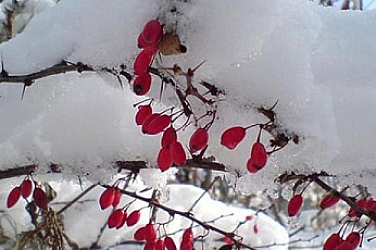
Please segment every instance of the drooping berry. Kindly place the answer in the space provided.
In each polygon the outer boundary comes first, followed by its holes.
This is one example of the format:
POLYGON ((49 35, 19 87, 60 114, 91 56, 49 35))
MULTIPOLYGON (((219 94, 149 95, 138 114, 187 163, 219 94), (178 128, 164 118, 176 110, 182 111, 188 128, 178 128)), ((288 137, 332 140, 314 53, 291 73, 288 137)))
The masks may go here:
POLYGON ((335 233, 328 237, 325 242, 323 248, 323 250, 332 250, 334 249, 343 241, 339 235, 340 234, 335 233))
POLYGON ((361 237, 359 233, 355 232, 351 232, 346 238, 345 241, 350 243, 352 245, 353 249, 356 249, 359 245, 361 241, 361 237))
POLYGON ((154 55, 157 51, 157 49, 153 48, 147 48, 143 50, 137 55, 137 56, 134 62, 134 72, 136 75, 140 75, 147 72, 149 67, 150 66, 153 59, 154 55))
POLYGON ((299 194, 295 194, 290 200, 288 204, 288 212, 289 216, 295 216, 300 210, 303 204, 303 199, 301 195, 299 194))
POLYGON ((340 201, 339 197, 332 194, 329 194, 327 195, 322 199, 320 203, 320 207, 321 209, 325 209, 330 207, 334 205, 340 201))
POLYGON ((153 224, 147 224, 145 227, 145 240, 148 242, 155 242, 157 234, 156 230, 153 224))
POLYGON ((177 141, 177 134, 175 128, 171 127, 167 128, 163 133, 161 141, 161 146, 164 147, 170 146, 172 142, 177 141))
POLYGON ((116 227, 121 224, 124 218, 125 213, 124 215, 123 209, 116 209, 109 217, 107 223, 109 228, 113 228, 116 227))
POLYGON ((139 48, 143 48, 154 47, 158 45, 158 44, 161 40, 163 33, 163 28, 159 21, 155 20, 151 20, 144 26, 143 30, 139 36, 138 39, 138 44, 139 48))
POLYGON ((165 246, 164 241, 163 239, 158 239, 155 243, 155 250, 165 250, 165 246))
POLYGON ((48 199, 46 194, 41 188, 37 187, 37 189, 36 187, 33 194, 33 198, 35 202, 38 207, 44 210, 47 210, 48 208, 48 199))
POLYGON ((259 142, 255 142, 252 147, 251 150, 251 157, 253 160, 253 165, 254 163, 257 167, 261 168, 265 166, 267 161, 267 153, 263 144, 259 142))
POLYGON ((152 109, 150 105, 142 105, 138 107, 138 110, 136 114, 135 119, 137 125, 142 125, 145 120, 152 114, 152 109))
POLYGON ((177 249, 176 245, 174 241, 171 237, 167 236, 164 240, 164 244, 166 249, 169 250, 177 250, 177 249))
POLYGON ((185 242, 193 242, 193 232, 191 227, 188 228, 184 230, 186 231, 183 232, 182 241, 185 242))
POLYGON ((172 163, 172 158, 171 151, 169 147, 163 147, 159 152, 157 159, 157 163, 161 171, 163 172, 170 168, 171 167, 173 162, 172 163))
POLYGON ((134 235, 134 239, 138 241, 142 241, 145 240, 145 228, 144 226, 139 228, 135 231, 134 235))
POLYGON ((28 179, 24 180, 20 186, 23 199, 24 198, 26 198, 30 196, 32 192, 32 181, 28 179))
POLYGON ((151 87, 152 78, 150 74, 150 73, 145 72, 143 73, 142 73, 136 77, 133 83, 133 90, 135 94, 141 96, 146 95, 149 91, 151 87))
POLYGON ((100 197, 99 202, 101 209, 103 210, 107 208, 112 205, 115 197, 114 189, 112 188, 106 188, 102 193, 100 197))
POLYGON ((236 148, 239 143, 243 140, 246 134, 246 129, 243 127, 239 126, 235 126, 225 130, 221 136, 221 144, 231 150, 236 148))
POLYGON ((128 215, 127 219, 126 223, 128 227, 132 226, 136 224, 137 224, 140 219, 140 217, 141 215, 139 210, 136 210, 129 214, 129 217, 128 215))
POLYGON ((171 143, 170 148, 173 162, 177 165, 182 165, 186 163, 186 159, 187 160, 185 151, 181 143, 177 141, 173 141, 175 142, 171 143))
POLYGON ((7 208, 11 208, 12 207, 17 203, 21 196, 21 188, 19 187, 14 187, 9 194, 7 200, 7 208))
POLYGON ((167 115, 163 114, 165 115, 161 115, 152 120, 149 125, 144 128, 143 132, 150 135, 155 135, 162 132, 166 128, 171 124, 171 117, 167 115))
POLYGON ((116 229, 120 229, 121 228, 125 225, 127 218, 127 212, 125 211, 123 211, 124 215, 121 222, 116 226, 116 229))
POLYGON ((189 142, 189 146, 190 152, 194 153, 201 150, 206 146, 207 146, 209 138, 207 130, 206 130, 203 128, 198 128, 192 135, 190 138, 189 142))
POLYGON ((153 113, 147 117, 144 121, 141 128, 142 132, 142 133, 147 134, 147 130, 149 126, 153 121, 155 119, 161 115, 158 113, 153 113))
POLYGON ((112 206, 115 207, 120 203, 122 194, 121 195, 121 191, 118 187, 114 187, 113 189, 114 195, 113 193, 114 197, 114 198, 112 202, 112 206))

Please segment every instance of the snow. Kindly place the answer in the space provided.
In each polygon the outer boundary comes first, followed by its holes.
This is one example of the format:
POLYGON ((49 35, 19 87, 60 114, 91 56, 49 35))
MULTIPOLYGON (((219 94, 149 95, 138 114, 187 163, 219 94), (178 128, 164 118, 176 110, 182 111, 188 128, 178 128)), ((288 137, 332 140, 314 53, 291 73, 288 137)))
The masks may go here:
MULTIPOLYGON (((10 75, 28 74, 51 66, 64 60, 85 63, 97 69, 117 67, 124 62, 131 73, 133 61, 138 52, 137 37, 147 20, 158 18, 166 24, 165 30, 176 30, 188 50, 188 54, 163 57, 163 65, 169 67, 176 63, 184 69, 206 62, 195 72, 195 81, 204 80, 226 90, 225 101, 221 101, 218 110, 218 117, 210 131, 210 146, 207 153, 226 165, 231 173, 226 177, 246 194, 267 188, 273 188, 273 180, 278 174, 290 169, 302 174, 323 170, 338 177, 342 184, 364 184, 370 193, 376 194, 374 182, 376 157, 374 151, 376 88, 374 80, 376 48, 374 44, 376 11, 342 12, 333 8, 324 8, 305 0, 235 0, 230 3, 225 0, 166 1, 162 0, 113 0, 111 4, 101 0, 64 0, 35 16, 22 33, 7 42, 0 44, 0 52, 4 68, 10 75), (236 150, 230 151, 219 145, 219 136, 227 127, 264 122, 266 118, 254 111, 257 106, 271 107, 277 100, 276 112, 280 123, 287 129, 299 135, 301 139, 298 145, 292 144, 271 156, 266 167, 257 174, 250 176, 245 167, 251 144, 256 140, 257 130, 247 130, 247 137, 236 150), (167 12, 176 5, 176 13, 167 12), (239 178, 232 174, 236 171, 240 172, 239 178)), ((86 72, 81 74, 69 73, 38 80, 26 90, 25 98, 21 101, 22 85, 11 83, 0 83, 0 169, 6 169, 12 166, 39 163, 39 173, 44 173, 49 162, 62 164, 64 175, 87 174, 92 181, 108 181, 114 173, 110 163, 114 160, 147 160, 154 168, 160 140, 159 136, 143 136, 134 122, 135 108, 131 105, 143 99, 135 96, 127 84, 123 90, 114 76, 103 73, 86 72)), ((177 100, 167 91, 156 109, 164 110, 177 100)), ((152 186, 164 185, 164 175, 156 176, 145 174, 152 186)), ((186 143, 194 128, 179 132, 179 140, 186 143)), ((159 80, 155 79, 151 97, 159 96, 159 80)), ((266 134, 261 139, 266 143, 268 139, 266 134)), ((41 10, 49 4, 45 1, 41 10)))

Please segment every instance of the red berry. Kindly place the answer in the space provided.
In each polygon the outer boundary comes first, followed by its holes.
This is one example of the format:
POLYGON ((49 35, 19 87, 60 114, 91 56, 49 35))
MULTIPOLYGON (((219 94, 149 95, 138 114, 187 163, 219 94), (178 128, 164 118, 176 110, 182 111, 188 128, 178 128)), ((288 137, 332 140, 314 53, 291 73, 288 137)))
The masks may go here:
POLYGON ((146 72, 144 73, 142 73, 136 77, 133 83, 133 90, 135 94, 141 96, 146 95, 149 91, 151 87, 152 78, 150 74, 146 72))
POLYGON ((160 41, 162 37, 163 33, 163 28, 159 21, 155 20, 151 20, 145 25, 143 30, 139 36, 138 39, 138 46, 141 48, 147 48, 152 46, 156 46, 160 41))
POLYGON ((122 194, 121 195, 121 191, 118 187, 114 187, 114 191, 113 189, 114 194, 114 198, 112 202, 112 206, 115 207, 120 203, 122 194))
POLYGON ((14 187, 9 194, 7 200, 7 208, 11 208, 12 207, 17 203, 21 196, 21 188, 19 187, 14 187))
POLYGON ((21 189, 22 197, 25 198, 29 197, 31 195, 32 191, 32 181, 28 179, 27 179, 23 181, 20 187, 21 189))
POLYGON ((136 224, 137 224, 140 219, 140 215, 141 215, 139 210, 136 210, 129 214, 129 215, 126 222, 128 227, 132 226, 136 224))
POLYGON ((150 105, 142 105, 138 107, 138 110, 136 114, 135 120, 137 125, 142 125, 145 120, 152 114, 152 109, 150 105))
POLYGON ((152 242, 147 242, 144 247, 143 249, 146 250, 154 250, 155 242, 154 241, 152 242))
POLYGON ((350 243, 352 245, 353 249, 356 249, 359 245, 361 241, 361 235, 360 237, 359 233, 355 232, 351 232, 346 238, 345 241, 350 243))
POLYGON ((185 151, 181 143, 177 141, 173 141, 175 142, 171 143, 170 148, 173 162, 177 165, 182 165, 186 163, 186 159, 187 160, 185 151))
POLYGON ((259 142, 255 142, 252 147, 251 152, 251 157, 253 160, 253 165, 254 163, 257 167, 261 168, 265 166, 267 161, 267 153, 263 144, 259 142))
POLYGON ((172 142, 177 141, 177 134, 175 128, 171 127, 168 127, 163 133, 161 141, 161 145, 162 147, 166 147, 170 145, 171 145, 172 142))
POLYGON ((326 195, 320 203, 320 207, 321 209, 325 209, 330 207, 336 204, 340 200, 338 196, 334 196, 333 194, 330 194, 326 195))
POLYGON ((193 242, 193 232, 191 227, 190 227, 186 229, 183 234, 182 238, 182 242, 191 242, 189 243, 193 242))
POLYGON ((156 232, 156 231, 153 224, 147 224, 145 227, 145 240, 148 242, 155 242, 157 233, 156 232))
POLYGON ((165 250, 164 240, 160 239, 158 239, 155 243, 155 250, 165 250))
POLYGON ((336 248, 343 240, 340 238, 339 234, 335 233, 336 234, 333 234, 329 237, 327 238, 323 247, 323 250, 332 250, 336 248))
POLYGON ((147 130, 149 126, 153 121, 155 119, 161 115, 158 113, 153 113, 147 117, 144 121, 141 128, 142 132, 142 133, 147 134, 147 130))
POLYGON ((198 128, 192 135, 190 138, 189 145, 190 152, 194 153, 201 150, 206 146, 207 146, 209 137, 208 134, 208 132, 203 128, 198 128))
POLYGON ((145 227, 141 227, 137 229, 134 234, 134 239, 138 241, 142 241, 145 240, 145 227))
POLYGON ((259 231, 258 226, 257 224, 254 224, 253 228, 253 232, 256 234, 258 234, 259 231))
POLYGON ((140 52, 137 56, 134 63, 134 72, 136 75, 140 75, 144 73, 147 73, 149 67, 151 63, 155 53, 157 52, 157 50, 153 48, 147 48, 140 52))
POLYGON ((155 135, 162 132, 163 130, 171 124, 171 117, 167 115, 160 115, 151 121, 149 125, 144 128, 143 132, 150 135, 155 135))
POLYGON ((123 211, 124 215, 121 222, 116 226, 116 229, 120 229, 121 228, 125 225, 127 218, 127 212, 125 211, 123 211))
POLYGON ((289 216, 295 216, 300 210, 303 204, 303 199, 301 195, 299 194, 295 194, 290 200, 288 204, 288 212, 289 216))
POLYGON ((109 228, 113 228, 116 227, 121 224, 124 218, 124 213, 122 209, 117 209, 109 216, 108 221, 107 223, 109 228))
POLYGON ((246 134, 246 129, 240 126, 234 126, 236 127, 232 127, 224 131, 221 137, 221 144, 231 150, 236 148, 239 143, 243 140, 246 134))
POLYGON ((170 168, 171 167, 173 162, 172 161, 171 151, 169 147, 163 147, 159 152, 157 160, 157 163, 161 171, 163 172, 170 168))
POLYGON ((164 244, 166 249, 169 250, 177 250, 177 248, 172 238, 168 236, 164 239, 164 244))
POLYGON ((100 197, 99 202, 101 209, 103 210, 107 208, 111 205, 112 205, 115 197, 114 189, 112 188, 107 188, 102 193, 100 197))
POLYGON ((42 189, 37 187, 37 189, 36 187, 33 194, 33 198, 35 202, 38 207, 44 210, 47 210, 48 208, 48 199, 46 194, 42 189))

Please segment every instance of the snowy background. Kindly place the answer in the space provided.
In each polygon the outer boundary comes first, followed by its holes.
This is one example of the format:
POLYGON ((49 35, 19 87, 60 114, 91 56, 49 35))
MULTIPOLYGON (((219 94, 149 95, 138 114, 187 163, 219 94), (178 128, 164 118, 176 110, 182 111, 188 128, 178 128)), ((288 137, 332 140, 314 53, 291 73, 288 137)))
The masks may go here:
MULTIPOLYGON (((226 90, 225 102, 220 103, 217 120, 210 131, 210 145, 208 153, 227 166, 232 174, 236 170, 242 174, 239 179, 229 176, 245 194, 271 187, 275 177, 287 169, 304 174, 323 170, 336 175, 342 184, 364 184, 372 194, 376 195, 374 138, 376 123, 376 102, 375 65, 376 12, 372 10, 344 12, 334 8, 326 8, 305 0, 238 0, 230 2, 225 0, 194 0, 187 2, 155 0, 115 0, 110 3, 100 0, 62 1, 55 5, 47 0, 41 3, 40 9, 52 7, 34 17, 22 33, 7 42, 0 44, 0 52, 4 69, 11 75, 32 73, 49 67, 64 60, 84 63, 96 68, 115 67, 125 63, 130 71, 137 52, 137 37, 146 21, 158 18, 166 24, 166 29, 175 29, 188 49, 188 54, 162 58, 164 66, 172 66, 175 62, 185 69, 206 61, 195 74, 196 80, 204 80, 226 90), (229 151, 219 145, 220 134, 227 126, 255 124, 266 119, 252 109, 261 106, 269 107, 279 100, 275 110, 281 124, 302 138, 298 145, 291 145, 269 158, 268 165, 256 175, 248 174, 245 166, 250 146, 256 137, 257 131, 249 131, 247 138, 235 151, 229 151), (174 13, 169 12, 173 4, 178 10, 174 13)), ((131 105, 140 100, 127 86, 122 90, 114 76, 103 73, 69 73, 42 79, 26 90, 25 97, 21 102, 23 85, 5 82, 0 84, 0 168, 5 169, 18 165, 37 163, 42 166, 38 171, 43 174, 50 162, 63 164, 65 177, 88 173, 90 181, 108 181, 113 174, 109 163, 114 160, 148 160, 154 165, 159 146, 159 137, 143 136, 134 122, 135 109, 131 105)), ((188 129, 178 136, 186 143, 192 131, 188 129)), ((151 95, 158 96, 159 83, 156 78, 151 95)), ((158 108, 163 109, 172 103, 162 98, 158 108)))

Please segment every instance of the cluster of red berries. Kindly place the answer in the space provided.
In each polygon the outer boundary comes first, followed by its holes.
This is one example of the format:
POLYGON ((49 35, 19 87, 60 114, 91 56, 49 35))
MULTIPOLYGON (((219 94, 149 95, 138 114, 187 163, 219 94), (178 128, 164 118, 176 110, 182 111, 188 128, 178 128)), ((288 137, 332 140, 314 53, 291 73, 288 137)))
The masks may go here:
MULTIPOLYGON (((134 239, 141 242, 145 241, 144 250, 177 250, 176 244, 172 238, 168 236, 157 238, 157 231, 155 227, 152 223, 146 225, 137 229, 134 234, 134 239)), ((193 232, 191 226, 184 231, 181 242, 180 247, 181 250, 193 250, 193 240, 194 242, 193 232)))
MULTIPOLYGON (((262 169, 266 165, 267 161, 268 154, 264 146, 260 141, 260 134, 262 130, 261 128, 259 135, 256 141, 251 148, 250 157, 247 162, 247 168, 250 173, 255 173, 262 169)), ((240 142, 245 138, 246 132, 251 126, 247 127, 237 126, 229 128, 222 133, 220 141, 222 145, 231 150, 235 149, 240 142)))
MULTIPOLYGON (((127 212, 127 204, 126 206, 114 210, 110 215, 108 219, 107 224, 109 228, 114 228, 118 229, 122 228, 125 224, 129 227, 134 225, 138 223, 141 215, 139 210, 135 210, 128 215, 127 212)), ((105 189, 102 193, 100 197, 99 202, 101 209, 104 210, 111 206, 115 208, 120 203, 121 199, 121 190, 117 187, 111 187, 105 189)))
POLYGON ((323 250, 354 250, 359 246, 361 241, 361 237, 360 233, 356 232, 353 231, 346 236, 346 238, 342 238, 339 233, 335 233, 329 236, 326 240, 324 244, 323 250))
POLYGON ((134 73, 136 77, 133 82, 133 88, 134 92, 138 95, 146 95, 149 91, 151 87, 152 78, 148 70, 148 69, 152 62, 155 55, 159 49, 159 45, 162 39, 163 33, 163 28, 159 21, 155 20, 150 20, 144 27, 138 38, 138 47, 142 50, 137 56, 134 62, 134 73))
MULTIPOLYGON (((361 199, 357 201, 356 202, 356 203, 360 209, 376 214, 376 202, 373 198, 369 198, 367 199, 361 199)), ((356 217, 360 217, 360 215, 356 213, 356 211, 352 208, 350 208, 348 214, 351 218, 356 217)))
POLYGON ((48 199, 46 194, 44 190, 40 187, 35 184, 35 181, 32 181, 30 176, 26 176, 26 177, 23 181, 20 186, 17 186, 12 189, 7 198, 7 208, 12 208, 19 200, 22 197, 27 200, 31 195, 32 193, 32 199, 39 208, 43 210, 47 210, 48 208, 48 199), (34 187, 34 192, 33 189, 33 185, 34 187))

